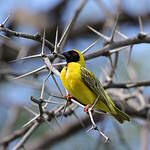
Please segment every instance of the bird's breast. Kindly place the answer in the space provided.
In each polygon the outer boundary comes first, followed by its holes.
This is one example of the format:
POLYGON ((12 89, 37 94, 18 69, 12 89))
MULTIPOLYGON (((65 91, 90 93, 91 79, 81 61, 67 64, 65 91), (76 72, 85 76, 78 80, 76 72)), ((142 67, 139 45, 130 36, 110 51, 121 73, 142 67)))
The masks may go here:
POLYGON ((74 97, 80 102, 83 104, 90 104, 93 100, 94 98, 95 100, 95 94, 86 86, 82 80, 81 75, 81 68, 80 64, 76 63, 69 63, 66 67, 65 66, 61 72, 61 80, 64 86, 70 94, 74 97))
POLYGON ((70 63, 66 66, 65 66, 61 72, 61 80, 65 88, 66 88, 69 92, 70 88, 72 88, 76 87, 79 81, 80 79, 81 81, 81 74, 80 65, 76 63, 71 63, 70 65, 70 63), (69 87, 69 90, 68 89, 69 87))

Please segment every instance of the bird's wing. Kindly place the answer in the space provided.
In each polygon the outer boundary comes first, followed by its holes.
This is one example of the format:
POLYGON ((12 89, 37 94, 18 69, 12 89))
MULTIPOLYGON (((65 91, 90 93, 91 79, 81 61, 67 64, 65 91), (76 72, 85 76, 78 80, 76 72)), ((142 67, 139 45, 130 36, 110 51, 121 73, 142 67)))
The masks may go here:
POLYGON ((86 86, 90 89, 98 96, 99 96, 101 101, 103 101, 104 104, 111 110, 112 105, 109 103, 112 103, 109 97, 105 91, 100 81, 96 78, 94 74, 85 68, 83 67, 81 67, 81 75, 82 79, 86 86))

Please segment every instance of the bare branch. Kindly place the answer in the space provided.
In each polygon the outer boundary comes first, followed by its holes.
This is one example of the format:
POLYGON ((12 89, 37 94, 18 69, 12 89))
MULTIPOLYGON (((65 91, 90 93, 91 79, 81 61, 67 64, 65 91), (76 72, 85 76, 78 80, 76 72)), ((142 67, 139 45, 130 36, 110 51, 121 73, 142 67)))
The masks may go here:
MULTIPOLYGON (((7 28, 1 27, 0 25, 0 31, 2 31, 9 34, 13 36, 24 38, 36 41, 42 43, 43 40, 39 34, 37 34, 33 35, 20 32, 18 32, 11 30, 7 28)), ((53 50, 54 48, 53 44, 47 40, 45 38, 45 44, 48 48, 53 50)))
POLYGON ((35 122, 32 126, 25 134, 21 140, 19 142, 13 149, 13 150, 17 150, 20 149, 27 140, 31 135, 34 130, 39 126, 39 123, 37 122, 35 122))
POLYGON ((90 47, 91 48, 97 43, 99 39, 98 39, 95 41, 85 49, 80 53, 85 54, 89 49, 90 51, 90 47))
POLYGON ((44 27, 43 36, 42 49, 41 56, 44 56, 45 54, 45 29, 44 27))
POLYGON ((79 4, 71 20, 66 27, 62 36, 57 46, 59 47, 63 47, 63 46, 65 43, 66 39, 70 32, 74 24, 80 13, 87 1, 88 0, 80 0, 79 4))
POLYGON ((96 34, 103 38, 106 42, 110 41, 110 38, 99 32, 93 28, 89 26, 87 26, 88 28, 96 34))
POLYGON ((43 66, 38 68, 30 72, 24 74, 20 76, 13 78, 13 80, 15 80, 23 78, 30 75, 38 72, 47 68, 46 67, 45 65, 43 66))
POLYGON ((11 15, 12 14, 8 15, 6 19, 4 20, 2 24, 0 24, 0 27, 4 27, 6 23, 7 23, 11 16, 11 15))
POLYGON ((144 33, 142 21, 141 16, 138 17, 140 29, 140 33, 144 33))
POLYGON ((1 139, 0 144, 1 145, 7 145, 12 141, 20 137, 26 133, 30 128, 32 125, 32 124, 24 128, 22 128, 13 132, 12 134, 5 137, 6 138, 1 139))
POLYGON ((58 52, 58 48, 57 44, 58 40, 58 26, 56 30, 55 41, 55 45, 54 52, 57 53, 58 52))
POLYGON ((112 43, 114 38, 117 26, 119 16, 118 14, 115 20, 114 26, 112 32, 112 34, 110 38, 110 43, 112 43))
POLYGON ((124 83, 112 83, 109 85, 104 86, 104 88, 107 88, 105 89, 110 88, 124 88, 128 89, 129 88, 133 88, 143 86, 150 86, 150 81, 141 81, 139 82, 140 81, 136 82, 124 83))
MULTIPOLYGON (((110 51, 114 49, 121 48, 127 46, 133 45, 135 44, 146 43, 150 43, 150 36, 143 37, 142 39, 137 36, 136 37, 130 38, 116 42, 110 43, 110 44, 105 46, 105 47, 100 49, 96 51, 95 49, 94 52, 86 55, 85 58, 86 60, 94 58, 101 56, 108 56, 110 51)), ((120 50, 121 49, 117 50, 120 51, 120 50)), ((117 52, 116 50, 115 52, 117 52)))

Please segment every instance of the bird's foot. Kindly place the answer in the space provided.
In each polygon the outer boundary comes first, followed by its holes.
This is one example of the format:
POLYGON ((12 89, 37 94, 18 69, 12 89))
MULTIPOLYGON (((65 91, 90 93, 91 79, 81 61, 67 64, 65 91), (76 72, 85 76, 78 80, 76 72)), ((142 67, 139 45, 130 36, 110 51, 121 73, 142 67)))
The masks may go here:
POLYGON ((74 97, 70 94, 66 94, 68 95, 64 96, 65 99, 70 100, 74 97))
POLYGON ((90 104, 86 105, 84 108, 84 112, 86 112, 86 114, 91 106, 90 104))

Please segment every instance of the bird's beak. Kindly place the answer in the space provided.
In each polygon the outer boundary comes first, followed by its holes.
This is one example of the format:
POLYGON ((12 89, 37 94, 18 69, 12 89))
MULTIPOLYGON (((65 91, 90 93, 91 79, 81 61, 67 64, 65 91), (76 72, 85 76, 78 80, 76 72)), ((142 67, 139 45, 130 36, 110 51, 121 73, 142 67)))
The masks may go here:
POLYGON ((64 55, 59 53, 60 54, 56 54, 57 56, 63 59, 65 59, 65 56, 64 55))
POLYGON ((70 54, 67 52, 63 52, 62 54, 65 59, 68 60, 66 59, 70 57, 70 54))
POLYGON ((54 55, 60 58, 65 59, 65 56, 62 54, 53 52, 53 56, 54 55))

